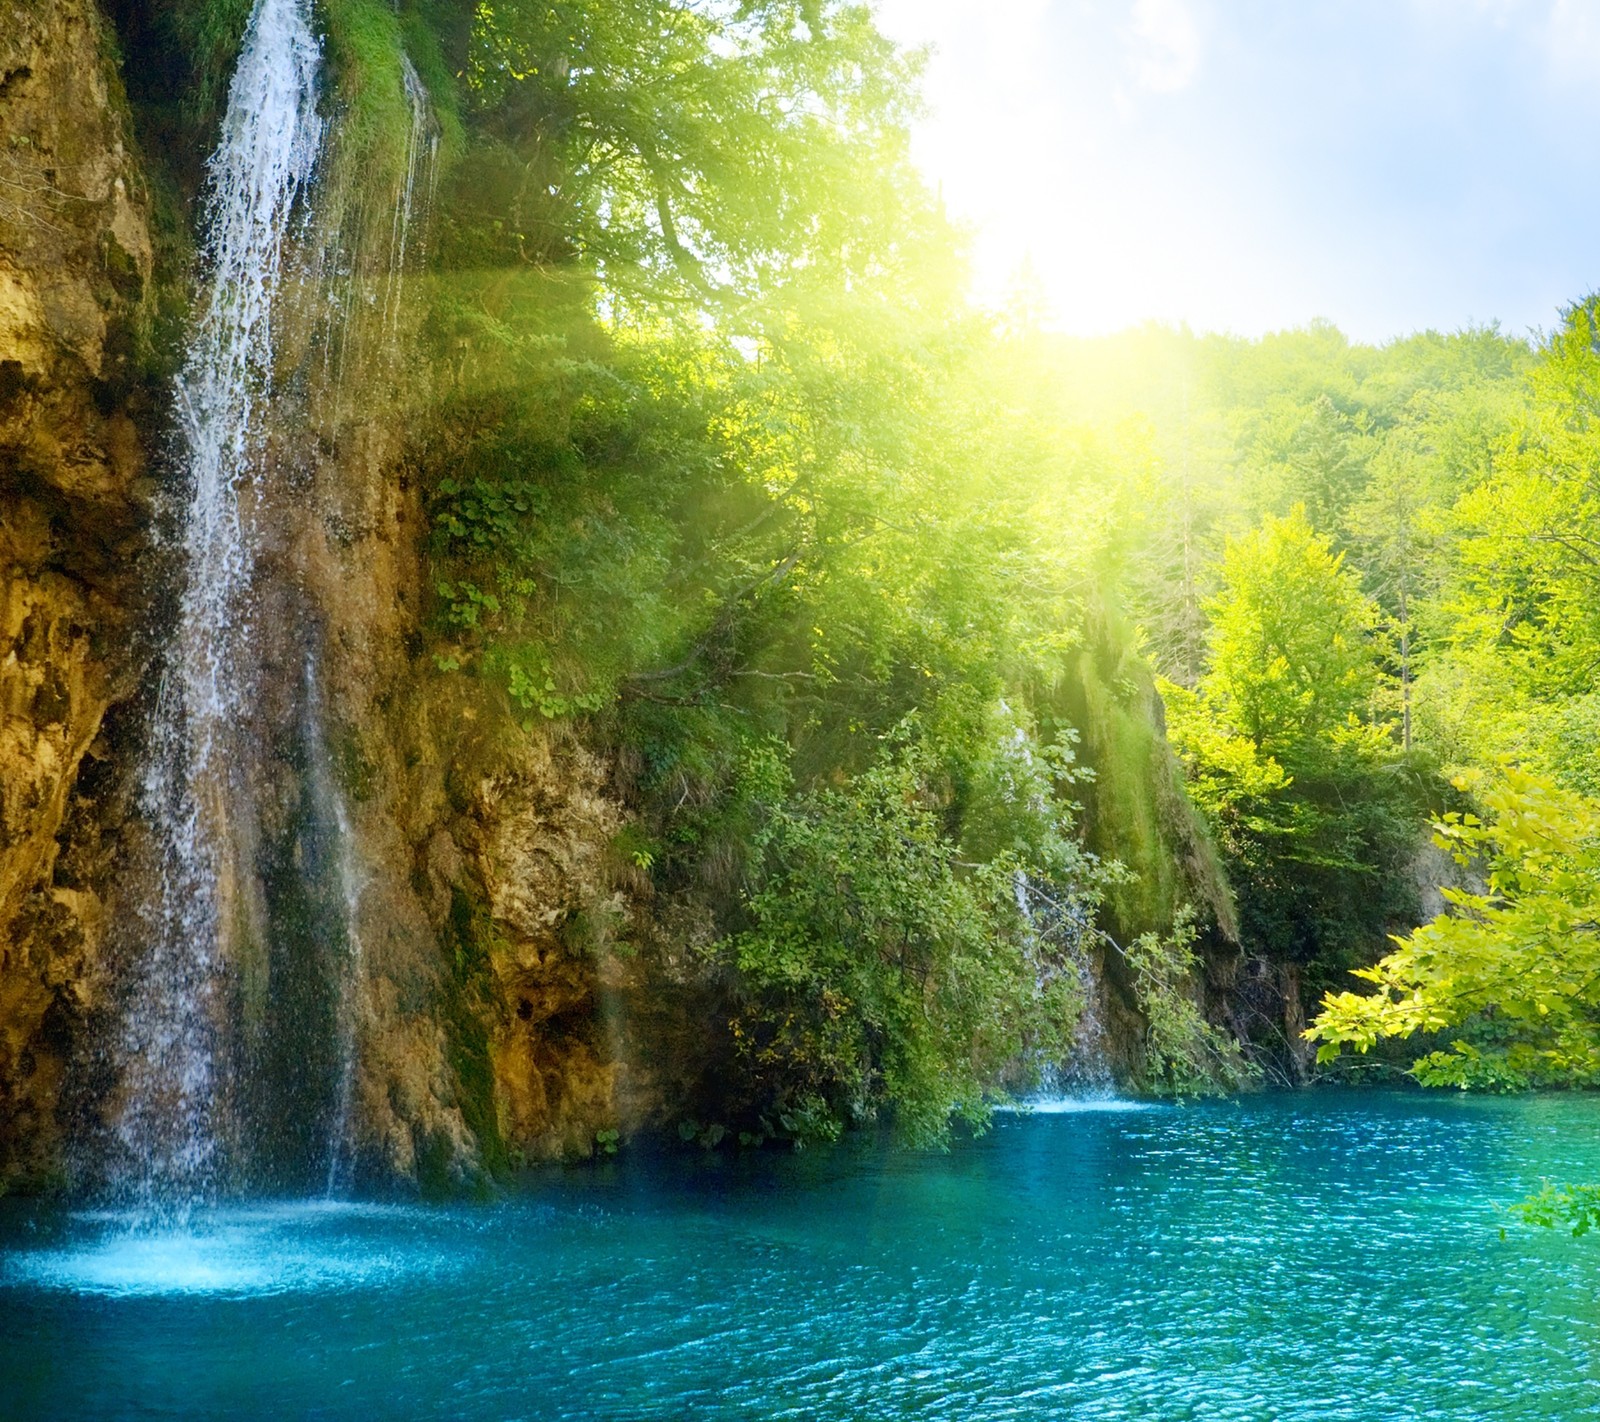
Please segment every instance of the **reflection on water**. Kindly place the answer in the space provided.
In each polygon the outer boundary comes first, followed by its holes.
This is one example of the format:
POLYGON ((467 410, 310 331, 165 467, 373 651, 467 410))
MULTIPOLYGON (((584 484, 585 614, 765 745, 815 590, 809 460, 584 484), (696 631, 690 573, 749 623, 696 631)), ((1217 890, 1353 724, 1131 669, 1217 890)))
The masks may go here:
POLYGON ((1514 1101, 1338 1092, 1135 1109, 1140 1103, 1068 1103, 1000 1116, 990 1134, 940 1155, 911 1155, 865 1141, 827 1152, 637 1157, 538 1177, 530 1188, 489 1206, 437 1209, 276 1204, 196 1216, 187 1230, 141 1234, 119 1216, 58 1213, 10 1200, 0 1212, 0 1415, 32 1418, 278 1416, 345 1418, 1032 1418, 1348 1422, 1590 1419, 1600 1414, 1600 1242, 1510 1228, 1495 1207, 1549 1178, 1600 1180, 1600 1100, 1577 1096, 1514 1101))

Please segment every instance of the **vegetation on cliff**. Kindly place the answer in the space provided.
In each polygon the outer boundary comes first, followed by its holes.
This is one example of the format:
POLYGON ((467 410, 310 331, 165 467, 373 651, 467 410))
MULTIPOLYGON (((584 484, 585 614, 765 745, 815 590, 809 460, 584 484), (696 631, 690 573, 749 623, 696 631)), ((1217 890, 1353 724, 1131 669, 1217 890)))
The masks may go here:
MULTIPOLYGON (((479 6, 456 51, 466 142, 439 200, 434 308, 440 399, 414 455, 432 526, 437 667, 501 687, 511 713, 528 721, 577 719, 590 743, 609 747, 635 821, 626 852, 656 901, 695 905, 715 925, 702 964, 725 988, 727 1046, 740 1078, 722 1108, 746 1135, 828 1133, 887 1104, 910 1139, 940 1140, 953 1110, 977 1121, 1017 1058, 1060 1059, 1078 1003, 1082 928, 1108 889, 1128 908, 1125 932, 1164 931, 1189 899, 1212 925, 1232 912, 1203 831, 1174 788, 1119 826, 1109 815, 1080 843, 1073 742, 1084 726, 1082 659, 1117 594, 1124 451, 1033 407, 1008 370, 1008 337, 966 306, 959 240, 908 163, 906 123, 915 106, 916 57, 896 53, 857 4, 479 6), (1146 894, 1123 892, 1122 850, 1158 868, 1146 894), (1030 921, 1024 882, 1062 906, 1046 925, 1030 921)), ((1136 779, 1173 778, 1138 679, 1109 687, 1099 715, 1137 727, 1136 779)), ((1161 989, 1194 994, 1187 971, 1161 989)))
MULTIPOLYGON (((1113 936, 1168 930, 1186 900, 1232 931, 1212 839, 1236 894, 1246 955, 1292 968, 1308 1007, 1418 922, 1432 885, 1420 863, 1431 816, 1468 811, 1472 784, 1444 772, 1516 754, 1583 790, 1582 477, 1549 489, 1551 468, 1583 468, 1584 307, 1544 349, 1485 328, 1361 348, 1324 325, 1254 343, 1157 329, 1096 343, 1039 332, 1023 296, 997 321, 965 305, 959 241, 906 159, 917 61, 888 47, 859 5, 624 6, 492 5, 452 28, 466 136, 442 206, 435 335, 448 379, 416 458, 432 517, 439 667, 501 684, 516 715, 583 719, 588 737, 613 748, 641 839, 631 852, 658 894, 707 905, 720 933, 710 959, 739 1005, 729 1022, 750 1069, 749 1118, 837 1122, 886 1100, 920 1138, 937 1138, 951 1108, 980 1113, 1001 1058, 1063 1029, 1037 939, 1004 886, 1020 870, 1112 915, 1113 936), (1133 745, 1149 732, 1133 672, 1101 694, 1087 652, 1122 622, 1114 603, 1131 613, 1206 833, 1185 806, 1162 825, 1116 812, 1132 786, 1161 780, 1133 745), (1053 764, 1006 835, 981 832, 1023 793, 994 771, 1012 737, 1038 759, 1078 736, 1104 786, 1053 764), (1073 799, 1085 800, 1098 859, 1073 842, 1073 799)), ((1113 661, 1138 652, 1112 631, 1113 661)))
POLYGON ((1596 301, 1572 305, 1557 330, 1531 344, 1486 329, 1362 349, 1325 327, 1249 345, 1154 330, 1110 344, 1127 362, 1098 376, 1100 408, 1142 409, 1171 502, 1136 564, 1133 583, 1192 793, 1214 825, 1236 888, 1245 943, 1302 965, 1323 1063, 1391 1041, 1423 1084, 1503 1089, 1592 1082, 1595 1024, 1591 873, 1594 797, 1593 475, 1596 301), (1350 969, 1369 986, 1351 991, 1350 969))

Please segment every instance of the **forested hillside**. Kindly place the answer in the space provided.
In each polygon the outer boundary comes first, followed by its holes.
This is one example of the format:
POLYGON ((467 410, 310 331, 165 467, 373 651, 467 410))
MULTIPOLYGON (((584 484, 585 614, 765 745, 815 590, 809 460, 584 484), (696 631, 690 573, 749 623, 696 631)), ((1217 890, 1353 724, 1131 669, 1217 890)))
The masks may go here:
MULTIPOLYGON (((805 1072, 832 1055, 865 1058, 819 1030, 837 993, 892 1041, 914 1029, 857 974, 875 958, 874 888, 837 924, 823 910, 830 862, 893 859, 880 835, 918 844, 916 825, 883 819, 885 802, 925 807, 928 852, 881 886, 882 904, 917 904, 925 972, 963 977, 977 993, 945 1023, 966 1044, 1015 1014, 1038 967, 976 973, 986 949, 940 942, 939 921, 1001 935, 1015 869, 1095 898, 1106 873, 1051 839, 1073 794, 1063 765, 1028 792, 1010 787, 1003 749, 1027 736, 1051 746, 1095 608, 1121 606, 1160 682, 1170 732, 1233 886, 1246 956, 1296 966, 1308 1009, 1441 906, 1441 887, 1468 918, 1501 901, 1473 816, 1520 814, 1528 797, 1594 790, 1595 728, 1594 306, 1580 302, 1551 334, 1524 340, 1487 327, 1363 348, 1325 324, 1253 342, 1160 329, 1080 342, 1039 330, 1025 291, 996 319, 963 306, 959 243, 904 162, 914 64, 888 55, 860 11, 751 7, 671 17, 671 50, 703 102, 652 132, 662 76, 627 61, 661 10, 583 37, 583 55, 509 11, 476 29, 466 103, 482 130, 460 172, 510 170, 512 151, 540 155, 547 191, 488 227, 540 271, 455 314, 480 344, 491 312, 496 358, 465 357, 446 425, 451 476, 434 486, 443 621, 460 631, 448 658, 499 676, 530 714, 587 713, 636 758, 649 838, 636 852, 662 880, 705 869, 705 844, 726 835, 748 916, 723 949, 770 1016, 809 999, 808 1037, 766 1047, 805 1072), (505 350, 534 378, 490 393, 505 350), (1454 858, 1429 843, 1432 819, 1451 821, 1454 858)), ((1476 1014, 1446 1073, 1500 1083, 1566 1078, 1588 1059, 1550 1048, 1546 995, 1526 1008, 1543 1056, 1529 1058, 1499 981, 1405 1019, 1434 1030, 1476 1014)), ((1593 992, 1585 965, 1545 989, 1586 1022, 1593 992)), ((928 1040, 896 1069, 945 1080, 953 1058, 928 1040)))
POLYGON ((1214 827, 1238 895, 1245 943, 1306 964, 1308 996, 1336 994, 1318 1028, 1325 1062, 1337 1059, 1337 1045, 1422 1033, 1424 1082, 1503 1087, 1588 1080, 1593 1070, 1592 795, 1595 789, 1594 638, 1596 301, 1584 299, 1549 333, 1520 341, 1491 328, 1356 347, 1327 325, 1249 343, 1154 329, 1099 343, 1037 341, 1061 407, 1122 439, 1148 461, 1128 527, 1127 586, 1146 636, 1192 793, 1214 827), (1374 972, 1366 972, 1376 944, 1447 908, 1374 972), (1350 994, 1349 969, 1381 985, 1376 998, 1350 994), (1437 826, 1432 854, 1417 833, 1424 821, 1437 826))

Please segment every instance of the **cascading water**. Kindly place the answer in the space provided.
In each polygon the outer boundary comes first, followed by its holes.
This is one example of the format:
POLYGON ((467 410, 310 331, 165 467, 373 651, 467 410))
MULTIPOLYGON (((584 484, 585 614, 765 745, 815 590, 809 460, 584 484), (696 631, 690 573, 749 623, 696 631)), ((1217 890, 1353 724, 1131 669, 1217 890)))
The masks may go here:
MULTIPOLYGON (((428 92, 408 56, 399 55, 398 83, 409 117, 404 146, 393 154, 392 190, 376 187, 348 150, 331 158, 317 231, 306 252, 304 287, 320 295, 314 307, 301 313, 309 321, 311 347, 320 351, 320 380, 313 381, 312 402, 321 406, 323 423, 340 431, 368 426, 388 414, 374 398, 372 380, 381 373, 392 375, 404 364, 402 330, 407 310, 406 276, 422 262, 438 167, 440 131, 428 92)), ((349 1191, 356 1159, 355 1124, 363 1023, 369 1016, 364 998, 363 901, 374 874, 358 853, 358 833, 351 802, 335 772, 326 708, 327 660, 313 649, 305 660, 307 790, 312 821, 323 826, 329 843, 330 913, 326 936, 338 949, 326 964, 332 983, 333 1091, 326 1122, 324 1190, 331 1197, 349 1191)), ((353 526, 373 527, 383 522, 379 481, 368 480, 330 500, 326 520, 343 533, 353 526)))
POLYGON ((352 1163, 351 1118, 354 1099, 358 1046, 358 1002, 363 966, 360 911, 366 876, 356 854, 355 837, 346 800, 329 763, 320 678, 316 661, 308 659, 305 669, 308 744, 314 752, 309 777, 310 796, 332 828, 338 897, 343 918, 344 955, 336 970, 335 1033, 337 1073, 327 1146, 326 1193, 332 1197, 348 1186, 352 1163))
POLYGON ((439 131, 433 117, 430 97, 409 57, 402 56, 402 85, 411 116, 400 200, 395 205, 390 244, 391 261, 384 305, 384 324, 391 335, 396 330, 402 308, 409 241, 420 199, 424 211, 431 208, 434 195, 433 184, 437 171, 439 131))
MULTIPOLYGON (((1066 1061, 1040 1063, 1040 1090, 1051 1094, 1066 1091, 1090 1095, 1107 1095, 1116 1088, 1110 1067, 1102 985, 1090 951, 1095 932, 1090 910, 1076 895, 1048 893, 1019 868, 1012 875, 1015 903, 1032 945, 1041 993, 1064 969, 1074 976, 1079 1013, 1074 1024, 1071 1046, 1066 1061)), ((1033 747, 1026 727, 1018 722, 1001 745, 1005 781, 1003 792, 1009 800, 1027 803, 1036 814, 1048 813, 1048 807, 1039 791, 1027 789, 1037 773, 1033 747)), ((1011 707, 1002 699, 999 708, 1002 716, 1011 717, 1011 707)))
POLYGON ((363 943, 396 944, 394 931, 363 932, 364 912, 394 912, 394 885, 375 895, 360 851, 373 814, 354 805, 343 784, 357 728, 379 690, 344 662, 380 637, 382 607, 360 581, 363 559, 396 525, 385 489, 400 409, 373 392, 403 388, 406 277, 422 248, 420 219, 430 205, 440 136, 427 92, 409 61, 359 71, 362 85, 392 83, 409 110, 409 130, 388 136, 318 117, 321 52, 311 26, 311 0, 256 0, 243 41, 219 144, 209 163, 201 248, 204 288, 175 396, 178 491, 171 508, 177 603, 144 764, 140 808, 149 835, 130 846, 128 880, 138 912, 120 934, 121 1021, 110 1042, 107 1159, 94 1162, 113 1196, 160 1215, 240 1189, 343 1192, 354 1176, 364 1023, 371 1010, 363 943))
POLYGON ((1040 1074, 1040 1090, 1048 1096, 1066 1092, 1088 1096, 1109 1095, 1117 1085, 1111 1070, 1103 1001, 1103 988, 1089 949, 1095 932, 1090 914, 1082 904, 1070 899, 1064 904, 1041 894, 1021 869, 1013 875, 1013 888, 1020 915, 1035 940, 1049 939, 1057 948, 1065 948, 1068 970, 1075 975, 1080 1011, 1074 1025, 1070 1049, 1064 1061, 1045 1064, 1040 1074))
POLYGON ((323 135, 316 107, 320 55, 303 0, 258 0, 247 27, 219 143, 209 163, 203 253, 206 287, 175 396, 183 468, 182 585, 178 617, 155 713, 141 800, 154 834, 154 882, 141 923, 145 952, 124 1018, 117 1054, 122 1086, 115 1133, 126 1159, 116 1173, 147 1200, 207 1193, 218 1185, 227 1088, 218 1067, 228 1023, 217 979, 240 913, 239 839, 250 831, 234 812, 239 789, 231 741, 259 671, 252 656, 257 638, 250 589, 260 539, 254 516, 265 472, 265 415, 273 394, 273 316, 290 228, 311 182, 323 135))

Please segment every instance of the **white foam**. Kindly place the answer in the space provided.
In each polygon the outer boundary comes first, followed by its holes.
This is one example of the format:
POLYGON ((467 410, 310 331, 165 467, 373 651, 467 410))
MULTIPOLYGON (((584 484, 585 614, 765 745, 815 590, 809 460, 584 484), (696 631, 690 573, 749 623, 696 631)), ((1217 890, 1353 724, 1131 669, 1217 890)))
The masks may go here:
POLYGON ((15 1252, 5 1260, 3 1282, 108 1297, 251 1296, 291 1293, 315 1293, 383 1286, 405 1276, 437 1272, 450 1266, 450 1257, 435 1249, 347 1228, 374 1219, 402 1219, 418 1212, 391 1207, 309 1202, 255 1206, 207 1213, 180 1227, 141 1228, 132 1217, 105 1212, 73 1216, 73 1227, 89 1226, 89 1237, 61 1246, 15 1252))
POLYGON ((1146 1100, 1092 1096, 1088 1097, 1054 1097, 1026 1099, 996 1109, 1018 1114, 1059 1115, 1073 1114, 1141 1112, 1159 1109, 1163 1103, 1146 1100))

